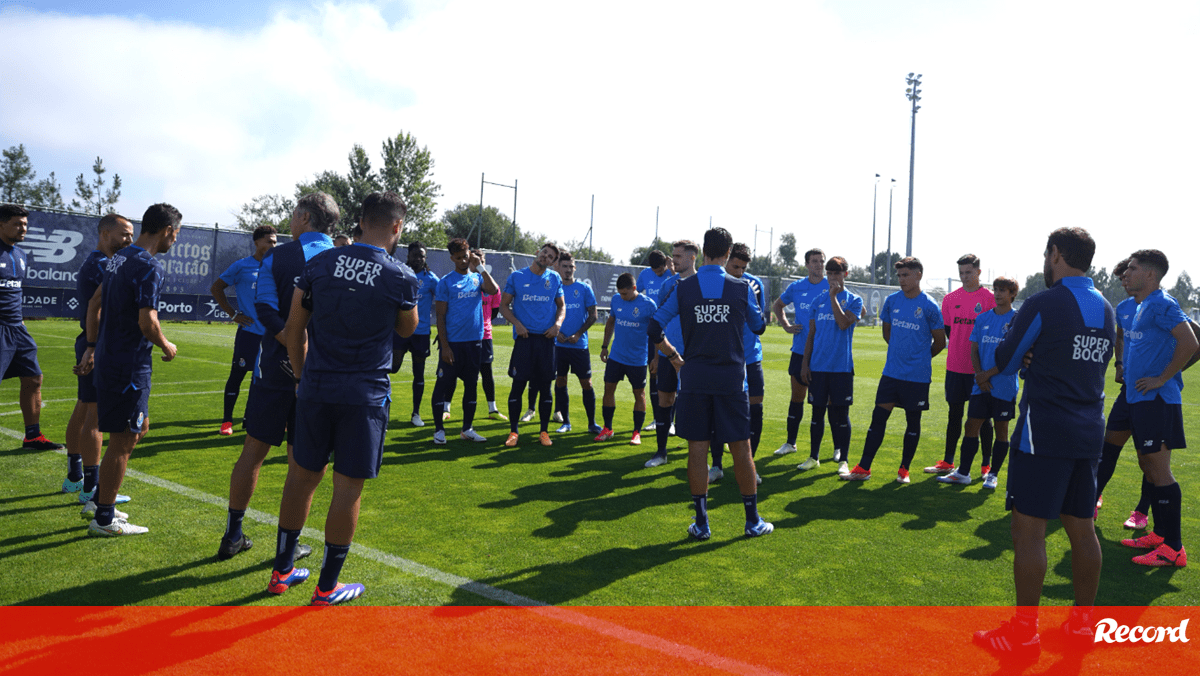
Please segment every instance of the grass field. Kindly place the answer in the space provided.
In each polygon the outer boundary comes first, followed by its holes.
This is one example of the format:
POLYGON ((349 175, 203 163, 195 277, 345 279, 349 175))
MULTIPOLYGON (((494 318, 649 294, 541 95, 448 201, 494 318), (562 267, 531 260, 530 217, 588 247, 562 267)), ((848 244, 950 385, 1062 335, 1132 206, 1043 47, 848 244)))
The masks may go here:
MULTIPOLYGON (((616 439, 596 444, 587 432, 577 381, 571 384, 574 433, 556 436, 553 448, 541 448, 530 433, 516 450, 502 447, 507 422, 479 419, 475 427, 489 442, 432 445, 433 425, 418 429, 408 425, 411 400, 409 364, 393 378, 392 424, 380 479, 367 483, 354 552, 341 578, 366 584, 367 592, 356 604, 403 605, 530 603, 604 605, 1011 605, 1011 545, 1003 492, 941 484, 918 471, 907 487, 894 482, 904 416, 894 415, 871 482, 838 482, 827 432, 820 468, 803 474, 795 469, 808 445, 807 423, 801 429, 798 454, 776 459, 771 453, 785 438, 790 337, 774 326, 764 336, 767 395, 763 440, 758 456, 761 514, 777 528, 770 536, 749 541, 742 536, 743 512, 732 475, 709 491, 713 539, 699 544, 686 538, 691 512, 681 440, 672 439, 671 462, 655 469, 642 468, 653 449, 653 433, 640 448, 628 447, 632 398, 626 385, 619 388, 616 439)), ((214 555, 224 527, 229 474, 244 437, 216 435, 233 336, 232 325, 166 324, 164 333, 180 347, 174 363, 155 362, 150 433, 135 451, 122 492, 132 495, 131 522, 150 527, 149 535, 116 540, 88 538, 75 498, 57 493, 67 466, 63 454, 19 450, 21 424, 15 380, 0 388, 0 432, 9 440, 0 455, 0 555, 6 579, 22 581, 0 587, 0 605, 296 605, 308 602, 308 589, 276 598, 265 593, 286 459, 281 448, 268 457, 245 525, 255 549, 222 563, 214 555)), ((1128 562, 1134 551, 1120 546, 1121 524, 1136 501, 1141 476, 1129 446, 1107 491, 1098 526, 1105 560, 1098 605, 1194 605, 1200 600, 1193 569, 1145 569, 1128 562)), ((44 373, 42 426, 47 436, 60 442, 76 395, 70 368, 77 325, 66 321, 30 321, 44 373)), ((857 370, 851 462, 858 460, 886 348, 878 328, 859 328, 855 344, 857 370)), ((937 360, 916 468, 940 460, 944 444, 945 410, 937 360)), ((1070 604, 1070 557, 1065 534, 1051 524, 1045 604, 1070 604)), ((317 549, 311 567, 318 567, 330 486, 327 480, 315 500, 303 541, 317 549)), ((1199 440, 1200 381, 1189 371, 1183 404, 1188 436, 1199 440)), ((497 330, 495 371, 499 398, 507 399, 509 331, 497 330)), ((1188 497, 1200 478, 1191 453, 1177 452, 1173 467, 1188 497)), ((1199 542, 1194 498, 1184 497, 1184 542, 1199 542)), ((422 414, 428 422, 434 363, 430 361, 422 414)), ((603 368, 592 354, 597 388, 603 368)))

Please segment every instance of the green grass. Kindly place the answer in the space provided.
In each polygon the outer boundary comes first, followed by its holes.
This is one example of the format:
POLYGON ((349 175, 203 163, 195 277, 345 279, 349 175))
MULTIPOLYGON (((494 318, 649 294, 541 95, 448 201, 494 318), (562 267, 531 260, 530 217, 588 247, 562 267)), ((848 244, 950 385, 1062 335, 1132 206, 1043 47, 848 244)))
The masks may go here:
MULTIPOLYGON (((648 471, 642 466, 653 450, 653 432, 639 449, 627 445, 633 399, 627 387, 618 388, 617 438, 597 444, 586 431, 556 436, 553 448, 539 447, 531 433, 516 450, 502 447, 508 423, 482 418, 475 427, 489 442, 432 445, 433 426, 417 429, 408 424, 411 399, 409 366, 393 377, 392 427, 380 479, 366 483, 356 544, 372 549, 349 558, 342 579, 366 583, 362 604, 493 604, 496 596, 479 596, 437 570, 549 604, 624 605, 984 605, 1013 603, 1011 542, 1002 491, 944 485, 917 471, 908 487, 893 482, 891 471, 899 462, 903 418, 894 416, 875 466, 877 477, 866 483, 837 481, 828 432, 819 469, 804 474, 795 470, 807 447, 807 424, 801 429, 799 454, 776 459, 772 453, 785 439, 790 338, 773 326, 764 337, 767 392, 764 434, 759 454, 761 513, 777 527, 768 538, 742 538, 743 513, 733 474, 709 491, 714 538, 702 544, 686 540, 691 514, 682 441, 672 439, 671 463, 648 471), (435 569, 412 569, 405 560, 435 569)), ((265 594, 275 531, 273 515, 264 523, 246 519, 256 548, 225 563, 213 556, 224 527, 229 475, 244 436, 216 436, 232 341, 231 325, 167 324, 164 331, 181 349, 175 363, 155 363, 150 433, 135 451, 122 491, 135 497, 126 508, 134 522, 152 529, 148 536, 115 540, 88 538, 74 497, 57 493, 67 465, 63 454, 0 450, 0 557, 8 584, 0 588, 0 604, 293 605, 307 601, 308 590, 277 598, 265 594)), ((1194 605, 1200 600, 1192 570, 1144 569, 1128 562, 1134 551, 1119 546, 1122 522, 1136 501, 1140 475, 1129 447, 1108 489, 1098 528, 1105 558, 1098 604, 1194 605)), ((60 441, 75 398, 71 348, 78 326, 66 321, 29 322, 45 373, 43 427, 50 438, 60 441)), ((851 460, 858 459, 886 349, 877 328, 856 331, 856 403, 852 408, 851 460)), ((1071 603, 1069 546, 1057 523, 1050 524, 1045 604, 1071 603)), ((931 464, 943 454, 945 419, 938 360, 916 466, 931 464)), ((266 461, 251 508, 277 515, 286 462, 281 448, 266 461)), ((0 396, 0 429, 20 431, 16 381, 5 381, 0 396)), ((497 331, 496 381, 501 401, 507 399, 509 331, 497 331)), ((1196 414, 1200 384, 1190 371, 1184 396, 1188 436, 1200 440, 1196 414)), ((1174 468, 1187 496, 1200 477, 1188 451, 1175 454, 1174 468)), ((308 527, 321 530, 331 488, 327 480, 315 498, 308 527)), ((1184 541, 1198 542, 1195 502, 1184 498, 1184 541)), ((587 428, 576 381, 571 384, 574 429, 587 428)), ((429 362, 423 415, 428 420, 434 373, 429 362)), ((320 538, 305 536, 306 541, 320 554, 320 538)), ((593 357, 597 388, 604 369, 593 357)))

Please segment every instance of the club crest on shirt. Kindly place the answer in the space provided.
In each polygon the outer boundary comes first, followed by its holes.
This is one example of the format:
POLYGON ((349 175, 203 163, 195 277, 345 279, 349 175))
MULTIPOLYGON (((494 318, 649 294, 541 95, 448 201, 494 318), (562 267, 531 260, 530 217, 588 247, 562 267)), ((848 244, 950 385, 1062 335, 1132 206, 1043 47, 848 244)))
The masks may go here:
POLYGON ((640 308, 636 307, 634 307, 632 311, 633 316, 636 317, 640 315, 640 308))
POLYGON ((981 303, 976 303, 974 310, 976 314, 979 314, 983 312, 983 308, 981 303))
POLYGON ((581 292, 577 289, 574 289, 573 292, 574 297, 577 298, 579 297, 580 293, 581 292))
POLYGON ((544 288, 549 289, 550 289, 551 285, 551 281, 550 279, 546 279, 544 283, 544 288))
POLYGON ((914 312, 914 316, 918 318, 922 317, 923 315, 923 309, 919 307, 917 307, 914 312))

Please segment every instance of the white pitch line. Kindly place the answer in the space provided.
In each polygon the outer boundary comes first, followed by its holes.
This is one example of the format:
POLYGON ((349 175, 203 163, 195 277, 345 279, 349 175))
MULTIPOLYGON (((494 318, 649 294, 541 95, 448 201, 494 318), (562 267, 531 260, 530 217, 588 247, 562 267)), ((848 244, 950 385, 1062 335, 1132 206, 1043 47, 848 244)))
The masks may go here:
MULTIPOLYGON (((640 647, 703 666, 736 674, 746 674, 766 676, 786 676, 782 672, 724 657, 572 611, 568 608, 554 606, 467 578, 449 573, 369 547, 355 543, 351 548, 355 554, 402 571, 473 593, 484 598, 514 606, 523 606, 533 613, 572 625, 640 647)), ((229 500, 131 469, 126 469, 126 476, 204 503, 226 509, 229 500)), ((248 509, 245 516, 266 525, 277 525, 279 517, 254 509, 248 509)), ((302 536, 324 543, 325 539, 323 531, 305 526, 302 536)), ((23 434, 0 426, 0 434, 23 440, 23 434)))
MULTIPOLYGON (((152 393, 150 398, 154 399, 159 397, 200 395, 219 394, 224 392, 221 389, 216 391, 190 392, 168 393, 152 393)), ((74 402, 78 400, 76 398, 66 399, 42 400, 43 405, 50 403, 57 403, 74 402)), ((10 411, 0 412, 0 416, 6 416, 21 413, 20 409, 15 411, 10 411)), ((206 381, 197 381, 201 383, 206 381)))

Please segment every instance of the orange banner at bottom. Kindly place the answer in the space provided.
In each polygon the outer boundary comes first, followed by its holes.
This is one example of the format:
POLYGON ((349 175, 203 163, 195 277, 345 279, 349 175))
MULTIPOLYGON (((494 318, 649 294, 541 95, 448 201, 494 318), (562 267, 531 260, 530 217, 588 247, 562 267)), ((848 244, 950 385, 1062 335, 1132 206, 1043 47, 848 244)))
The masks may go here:
POLYGON ((109 608, 87 607, 21 608, 0 608, 0 676, 82 671, 90 676, 133 676, 141 674, 410 673, 437 674, 739 674, 772 676, 788 674, 975 674, 992 673, 1133 674, 1150 668, 1172 674, 1200 673, 1200 646, 1195 645, 1190 624, 1194 607, 1097 607, 1093 614, 1100 640, 1086 644, 1068 641, 1060 630, 1069 608, 1043 608, 1040 613, 1041 653, 1022 660, 1001 659, 971 642, 974 631, 994 628, 1013 614, 1012 607, 385 607, 292 608, 164 607, 109 608))

